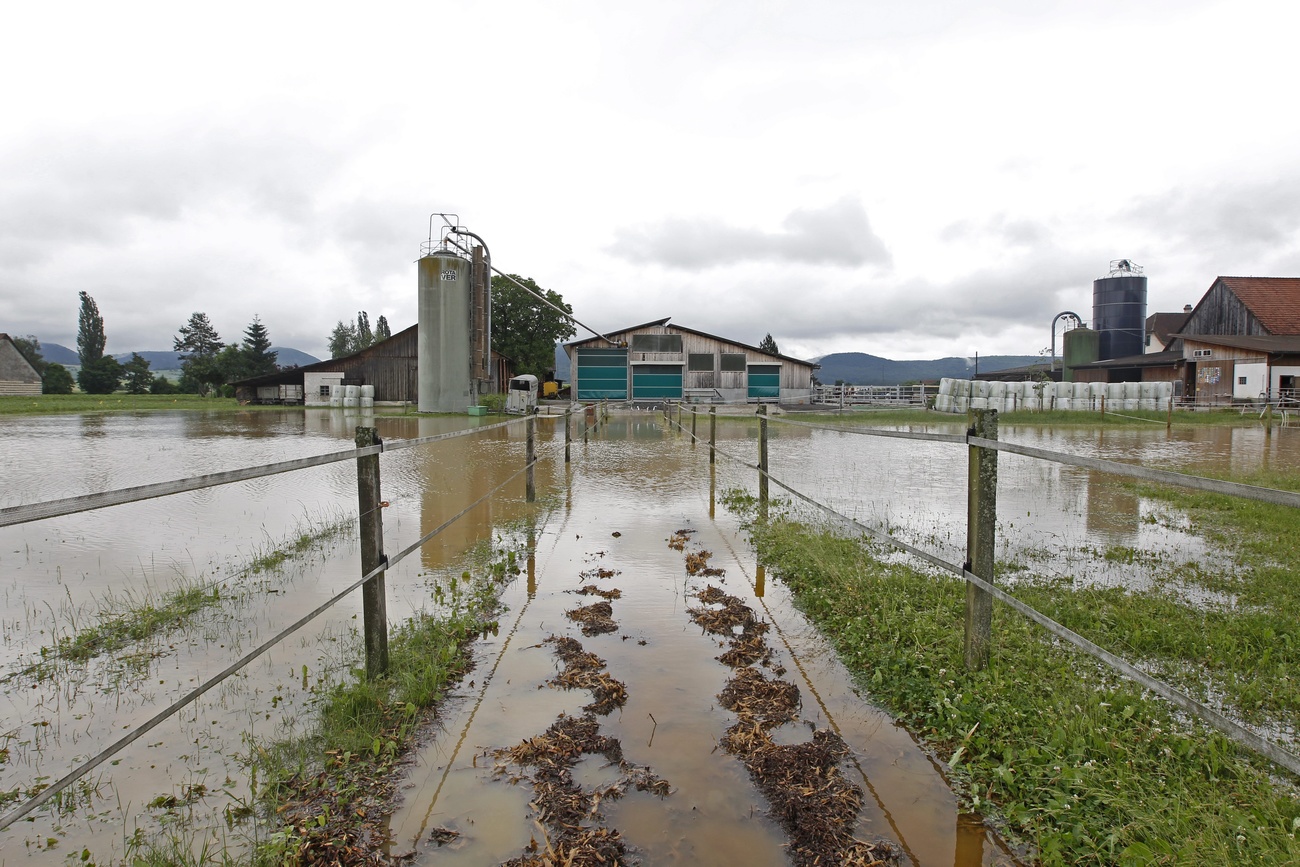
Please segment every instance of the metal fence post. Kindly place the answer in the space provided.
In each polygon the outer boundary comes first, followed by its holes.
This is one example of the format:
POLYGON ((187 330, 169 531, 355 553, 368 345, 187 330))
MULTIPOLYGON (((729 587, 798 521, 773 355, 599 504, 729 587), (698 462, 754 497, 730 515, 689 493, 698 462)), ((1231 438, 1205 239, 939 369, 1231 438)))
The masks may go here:
POLYGON ((758 408, 759 424, 759 512, 760 520, 766 522, 768 515, 768 501, 769 497, 768 474, 768 421, 765 405, 760 404, 758 408))
MULTIPOLYGON (((997 454, 995 450, 972 445, 968 450, 968 521, 966 570, 988 582, 993 583, 994 571, 997 476, 997 454)), ((964 653, 966 667, 971 670, 982 670, 988 664, 991 633, 993 599, 990 594, 968 582, 966 588, 964 653)), ((969 436, 997 440, 997 412, 993 410, 974 410, 972 427, 967 431, 969 436)))
MULTIPOLYGON (((358 498, 359 502, 361 562, 362 575, 368 574, 387 561, 382 549, 383 537, 379 455, 375 454, 357 457, 358 498)), ((388 644, 384 571, 362 585, 364 639, 367 678, 374 680, 388 671, 388 644)), ((356 427, 355 444, 358 449, 383 444, 375 428, 356 427)))
POLYGON ((710 406, 710 440, 709 461, 713 465, 716 461, 716 406, 710 406))
POLYGON ((564 417, 565 435, 564 434, 565 448, 565 464, 571 463, 571 417, 572 411, 571 407, 566 409, 564 417))
POLYGON ((692 406, 692 425, 691 429, 692 447, 694 447, 696 440, 697 410, 695 406, 692 406))
POLYGON ((534 435, 535 423, 535 416, 529 415, 526 420, 526 501, 530 503, 535 501, 536 493, 534 473, 535 451, 535 439, 534 435))

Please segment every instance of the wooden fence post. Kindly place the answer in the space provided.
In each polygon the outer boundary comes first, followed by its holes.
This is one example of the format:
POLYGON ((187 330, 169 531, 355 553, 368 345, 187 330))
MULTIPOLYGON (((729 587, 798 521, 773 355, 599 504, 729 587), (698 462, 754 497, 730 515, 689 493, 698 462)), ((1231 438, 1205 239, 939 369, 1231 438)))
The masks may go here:
POLYGON ((564 437, 565 445, 565 464, 571 463, 571 420, 572 408, 568 407, 565 412, 564 419, 565 433, 564 437))
POLYGON ((710 464, 714 464, 716 460, 716 406, 710 406, 710 443, 709 460, 710 464))
POLYGON ((535 439, 534 435, 535 423, 534 417, 530 414, 526 420, 526 501, 530 503, 535 501, 536 493, 534 473, 535 449, 535 439))
MULTIPOLYGON (((988 582, 993 583, 994 571, 997 476, 997 451, 973 445, 968 448, 968 521, 966 570, 988 582)), ((966 586, 964 663, 969 670, 981 670, 988 664, 993 602, 991 594, 968 582, 966 586)), ((968 436, 997 440, 997 412, 993 410, 975 410, 968 436)))
MULTIPOLYGON (((359 501, 361 564, 362 575, 367 575, 386 561, 382 548, 383 540, 379 455, 375 454, 357 457, 358 497, 359 501)), ((385 577, 382 571, 362 586, 364 639, 367 678, 373 680, 385 675, 389 666, 385 587, 385 577)), ((358 449, 383 444, 375 428, 356 427, 355 444, 358 449)))
POLYGON ((768 515, 768 500, 769 496, 768 477, 768 419, 765 405, 760 404, 758 408, 759 422, 759 512, 760 521, 766 522, 768 515))

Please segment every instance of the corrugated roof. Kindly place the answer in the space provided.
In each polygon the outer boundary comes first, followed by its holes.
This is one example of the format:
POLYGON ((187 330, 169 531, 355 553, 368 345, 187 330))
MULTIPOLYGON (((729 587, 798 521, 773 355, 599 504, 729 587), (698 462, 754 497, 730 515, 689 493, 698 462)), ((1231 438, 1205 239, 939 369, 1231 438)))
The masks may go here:
POLYGON ((1219 276, 1219 280, 1253 313, 1267 331, 1274 335, 1300 335, 1300 277, 1231 277, 1219 276))
POLYGON ((1255 336, 1243 335, 1214 335, 1180 334, 1179 337, 1187 341, 1279 354, 1289 354, 1300 353, 1300 334, 1255 336))

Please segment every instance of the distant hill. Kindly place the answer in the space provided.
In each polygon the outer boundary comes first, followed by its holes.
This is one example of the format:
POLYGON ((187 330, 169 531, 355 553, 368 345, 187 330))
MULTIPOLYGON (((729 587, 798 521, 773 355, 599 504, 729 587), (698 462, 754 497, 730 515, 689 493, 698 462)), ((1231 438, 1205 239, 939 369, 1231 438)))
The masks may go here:
MULTIPOLYGON (((975 371, 974 359, 948 357, 939 359, 895 361, 859 352, 831 353, 818 361, 822 368, 814 374, 821 383, 832 384, 839 381, 855 385, 891 385, 924 380, 935 380, 945 377, 963 379, 973 378, 975 371)), ((1038 363, 1043 361, 1039 356, 980 356, 979 372, 988 372, 1038 363)))
POLYGON ((293 348, 272 346, 271 351, 277 352, 277 363, 282 367, 303 366, 323 360, 309 354, 293 348))
MULTIPOLYGON (((144 350, 137 353, 149 362, 151 370, 179 370, 182 366, 177 352, 172 351, 160 351, 144 350)), ((59 344, 41 342, 42 357, 48 362, 74 366, 80 364, 77 352, 59 344)), ((302 366, 320 361, 316 357, 293 348, 285 347, 271 347, 277 354, 277 362, 281 367, 302 366)), ((114 358, 124 364, 130 360, 132 352, 114 354, 114 358)))

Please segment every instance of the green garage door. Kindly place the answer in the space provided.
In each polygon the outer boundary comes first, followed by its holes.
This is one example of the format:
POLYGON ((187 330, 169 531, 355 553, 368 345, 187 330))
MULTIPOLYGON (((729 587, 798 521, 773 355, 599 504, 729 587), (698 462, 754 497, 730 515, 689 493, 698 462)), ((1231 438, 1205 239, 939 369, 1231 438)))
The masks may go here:
POLYGON ((635 365, 632 369, 633 384, 632 391, 634 400, 661 399, 681 399, 683 395, 683 365, 635 365))
POLYGON ((780 365, 758 364, 750 364, 747 369, 748 397, 752 399, 779 399, 780 383, 780 365))
POLYGON ((611 350, 579 349, 576 356, 577 376, 577 401, 602 399, 623 400, 628 399, 627 350, 611 350))

